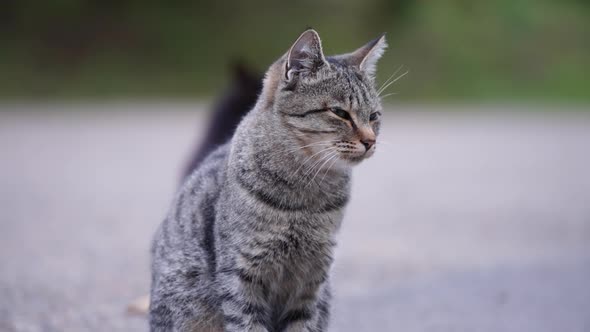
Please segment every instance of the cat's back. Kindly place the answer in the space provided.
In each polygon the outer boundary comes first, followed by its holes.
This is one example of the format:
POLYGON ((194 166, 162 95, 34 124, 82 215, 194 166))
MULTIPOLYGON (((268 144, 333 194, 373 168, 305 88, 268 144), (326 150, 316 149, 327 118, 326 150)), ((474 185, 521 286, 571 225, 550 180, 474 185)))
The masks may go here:
POLYGON ((225 177, 227 162, 231 145, 231 141, 226 143, 215 148, 192 173, 188 176, 179 193, 180 196, 188 191, 198 193, 199 189, 207 190, 208 191, 216 188, 210 188, 206 185, 220 184, 220 181, 223 181, 225 177))
POLYGON ((218 311, 210 302, 213 278, 217 263, 215 238, 214 233, 217 203, 225 181, 226 167, 229 151, 229 142, 213 151, 187 179, 177 194, 169 213, 156 232, 152 245, 152 276, 150 312, 150 325, 152 331, 172 329, 170 317, 191 313, 191 318, 174 324, 174 330, 217 331, 220 325, 218 311))
POLYGON ((189 268, 196 269, 199 275, 213 273, 215 262, 215 246, 213 233, 217 202, 226 177, 226 167, 231 143, 227 143, 214 150, 186 180, 177 194, 171 209, 157 231, 152 246, 153 258, 153 270, 159 270, 163 268, 185 269, 189 268), (173 268, 170 264, 174 264, 173 268))

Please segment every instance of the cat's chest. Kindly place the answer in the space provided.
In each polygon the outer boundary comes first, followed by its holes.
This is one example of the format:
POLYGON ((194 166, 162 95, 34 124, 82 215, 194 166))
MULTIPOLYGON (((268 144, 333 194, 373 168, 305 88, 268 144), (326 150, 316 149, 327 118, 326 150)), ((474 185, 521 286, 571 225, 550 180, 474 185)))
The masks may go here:
POLYGON ((266 262, 272 267, 296 267, 303 271, 320 268, 330 263, 333 248, 335 244, 334 237, 342 218, 342 213, 331 213, 327 214, 275 216, 255 232, 252 236, 253 241, 249 242, 250 250, 257 252, 269 258, 266 262))

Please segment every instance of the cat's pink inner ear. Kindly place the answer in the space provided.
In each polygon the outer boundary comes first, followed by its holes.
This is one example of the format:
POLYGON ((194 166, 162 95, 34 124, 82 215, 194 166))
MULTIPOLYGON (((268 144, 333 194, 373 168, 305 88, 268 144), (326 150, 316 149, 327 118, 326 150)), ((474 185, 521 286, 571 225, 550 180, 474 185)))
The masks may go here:
POLYGON ((320 38, 317 32, 313 29, 309 29, 300 35, 300 36, 292 46, 287 55, 287 60, 285 68, 286 72, 285 74, 287 79, 291 78, 293 72, 298 72, 313 71, 315 70, 325 63, 325 58, 322 51, 322 47, 320 38))
POLYGON ((387 43, 385 39, 385 33, 379 37, 369 42, 360 48, 351 53, 347 55, 347 64, 355 66, 360 70, 367 73, 372 76, 376 70, 376 66, 378 61, 384 53, 387 47, 387 43))

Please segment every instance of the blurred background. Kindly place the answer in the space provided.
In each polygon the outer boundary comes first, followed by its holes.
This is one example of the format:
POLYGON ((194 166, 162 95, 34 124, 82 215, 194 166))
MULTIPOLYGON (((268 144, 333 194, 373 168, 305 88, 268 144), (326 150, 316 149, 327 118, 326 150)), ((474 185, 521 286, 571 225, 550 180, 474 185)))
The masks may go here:
POLYGON ((349 50, 386 31, 392 48, 381 64, 381 74, 388 74, 402 64, 413 72, 399 88, 400 94, 396 99, 420 102, 446 100, 532 100, 577 102, 590 100, 587 75, 590 71, 590 3, 583 0, 520 0, 476 1, 462 0, 436 1, 386 0, 306 1, 290 2, 265 0, 253 2, 229 1, 102 1, 60 0, 45 2, 26 0, 5 0, 0 11, 0 37, 2 41, 0 56, 0 96, 7 98, 114 98, 208 97, 224 85, 227 63, 239 57, 261 72, 288 48, 293 38, 309 25, 317 29, 323 38, 326 53, 331 54, 349 50))
POLYGON ((0 331, 147 331, 146 316, 127 313, 128 304, 149 291, 149 246, 153 232, 164 216, 184 173, 218 133, 212 123, 234 122, 240 115, 220 112, 230 105, 247 105, 256 94, 262 73, 277 58, 283 54, 306 27, 312 26, 321 34, 326 55, 349 52, 386 31, 390 47, 379 64, 378 85, 410 71, 387 89, 383 128, 376 155, 356 168, 352 196, 341 231, 333 274, 334 298, 331 331, 373 331, 590 332, 590 75, 590 2, 582 0, 414 1, 407 0, 285 1, 162 1, 4 0, 0 8, 0 331))

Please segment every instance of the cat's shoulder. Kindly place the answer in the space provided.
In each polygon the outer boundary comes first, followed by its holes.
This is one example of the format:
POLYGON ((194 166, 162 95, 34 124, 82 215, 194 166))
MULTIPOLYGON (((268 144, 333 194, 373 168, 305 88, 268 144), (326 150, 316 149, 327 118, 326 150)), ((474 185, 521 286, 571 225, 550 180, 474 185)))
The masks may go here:
POLYGON ((230 149, 230 141, 214 149, 192 173, 187 178, 183 186, 186 188, 193 188, 199 185, 204 180, 212 180, 219 181, 224 173, 230 149))

